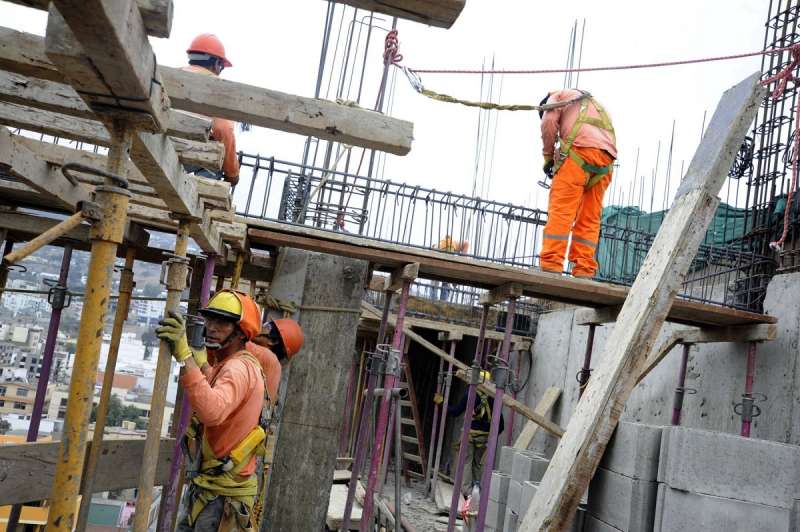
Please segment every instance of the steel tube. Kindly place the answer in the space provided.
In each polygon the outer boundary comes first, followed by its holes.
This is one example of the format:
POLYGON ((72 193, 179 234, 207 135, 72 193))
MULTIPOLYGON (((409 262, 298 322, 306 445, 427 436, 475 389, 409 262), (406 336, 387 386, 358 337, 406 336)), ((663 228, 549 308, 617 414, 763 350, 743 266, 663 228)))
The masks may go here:
MULTIPOLYGON (((507 436, 506 439, 506 446, 513 446, 513 432, 516 414, 515 410, 509 408, 509 421, 505 431, 507 436)), ((519 383, 520 367, 520 351, 515 351, 517 361, 515 375, 515 383, 519 383)), ((512 389, 512 396, 516 401, 517 397, 516 384, 512 389)))
POLYGON ((395 530, 399 531, 402 529, 401 510, 402 503, 401 496, 401 481, 402 459, 401 413, 401 397, 399 391, 394 396, 395 406, 395 436, 394 440, 395 456, 395 530))
MULTIPOLYGON (((439 423, 439 429, 437 434, 436 449, 436 454, 432 477, 431 492, 432 500, 435 500, 436 486, 438 482, 438 472, 440 468, 440 462, 443 445, 446 426, 447 413, 449 404, 449 398, 452 381, 453 364, 449 361, 447 373, 445 377, 443 393, 444 400, 442 404, 442 411, 439 423)), ((456 342, 451 340, 450 349, 450 356, 455 357, 456 342)))
MULTIPOLYGON (((164 502, 161 507, 158 530, 162 532, 167 532, 174 530, 181 485, 180 474, 183 463, 183 454, 181 446, 181 442, 190 422, 192 410, 187 397, 184 395, 181 405, 175 436, 175 443, 168 482, 163 488, 162 497, 164 502)), ((215 266, 215 254, 210 254, 205 261, 202 280, 199 296, 199 308, 205 308, 208 303, 215 266)))
POLYGON ((579 374, 579 397, 582 397, 583 393, 591 375, 591 363, 595 333, 596 328, 596 324, 592 323, 589 328, 583 366, 579 374))
MULTIPOLYGON (((372 417, 373 394, 377 384, 377 375, 370 368, 367 380, 367 389, 363 396, 361 411, 356 439, 356 447, 351 468, 351 476, 343 517, 342 530, 349 531, 353 502, 355 498, 356 490, 369 442, 369 428, 372 417)), ((385 296, 384 306, 376 344, 380 345, 388 327, 388 319, 392 296, 392 291, 386 291, 385 296)))
MULTIPOLYGON (((366 532, 369 528, 372 516, 374 503, 373 498, 376 490, 377 478, 380 462, 383 453, 384 435, 387 431, 387 426, 389 419, 389 409, 391 398, 389 394, 385 392, 380 402, 376 431, 376 439, 372 454, 365 500, 360 527, 361 532, 366 532)), ((403 280, 401 297, 398 307, 393 339, 392 349, 398 352, 398 365, 402 365, 405 314, 408 302, 411 280, 403 280)), ((396 374, 391 374, 386 376, 383 388, 390 389, 397 386, 400 377, 396 374)))
MULTIPOLYGON (((149 530, 149 518, 159 450, 167 389, 171 373, 173 360, 168 343, 162 340, 159 348, 158 359, 154 381, 149 420, 143 455, 143 459, 138 482, 138 493, 133 528, 137 531, 149 530)), ((180 295, 185 288, 188 265, 180 259, 185 259, 188 245, 190 224, 188 220, 180 220, 175 245, 175 259, 169 263, 167 274, 167 301, 165 307, 165 318, 172 311, 177 311, 180 301, 180 295)))
MULTIPOLYGON (((461 486, 466 456, 466 447, 469 443, 469 437, 476 399, 477 387, 477 383, 470 383, 468 389, 467 403, 459 447, 458 459, 454 477, 454 485, 448 521, 448 532, 453 532, 455 525, 461 493, 461 486)), ((490 305, 483 305, 478 339, 473 364, 476 367, 480 367, 482 356, 489 310, 490 305)))
MULTIPOLYGON (((746 366, 746 374, 744 399, 752 401, 753 399, 753 388, 756 357, 756 342, 750 342, 748 346, 746 366)), ((741 428, 741 436, 750 438, 751 430, 752 419, 747 418, 751 416, 743 416, 741 428)))
MULTIPOLYGON (((505 393, 505 387, 497 384, 493 404, 490 431, 480 487, 481 493, 475 531, 480 532, 484 530, 488 505, 492 469, 497 448, 500 421, 502 417, 502 400, 505 393)), ((508 360, 510 350, 513 322, 516 309, 516 298, 511 298, 508 303, 505 330, 500 356, 500 367, 505 366, 508 360)))
MULTIPOLYGON (((436 437, 438 425, 438 420, 440 412, 440 403, 434 403, 434 412, 431 425, 430 440, 424 490, 427 493, 432 484, 432 474, 436 442, 436 437)), ((436 396, 441 396, 443 389, 444 371, 444 360, 440 359, 436 388, 435 392, 436 396)))
POLYGON ((5 256, 5 261, 12 264, 17 262, 29 256, 40 249, 74 229, 83 222, 84 218, 83 213, 79 211, 44 232, 21 247, 5 256))
MULTIPOLYGON (((95 188, 95 199, 105 215, 90 229, 91 246, 86 295, 80 321, 76 352, 70 384, 62 441, 60 445, 52 491, 47 530, 72 531, 77 516, 75 510, 81 482, 88 424, 93 400, 96 375, 102 340, 102 335, 112 282, 113 265, 116 258, 117 246, 122 242, 126 224, 129 195, 126 191, 115 186, 107 177, 105 185, 95 188)), ((107 170, 112 174, 124 175, 134 130, 117 121, 109 130, 113 140, 108 156, 107 170)))
POLYGON ((104 374, 104 378, 96 414, 92 443, 84 470, 84 480, 81 492, 82 497, 76 529, 82 530, 86 529, 93 490, 94 480, 102 443, 117 361, 124 323, 128 316, 131 296, 134 285, 133 269, 136 252, 135 248, 127 248, 126 253, 125 264, 120 276, 119 291, 119 298, 115 315, 104 374))
POLYGON ((683 344, 682 355, 675 398, 671 423, 674 427, 680 425, 681 421, 681 414, 685 392, 685 383, 688 360, 691 344, 683 344))

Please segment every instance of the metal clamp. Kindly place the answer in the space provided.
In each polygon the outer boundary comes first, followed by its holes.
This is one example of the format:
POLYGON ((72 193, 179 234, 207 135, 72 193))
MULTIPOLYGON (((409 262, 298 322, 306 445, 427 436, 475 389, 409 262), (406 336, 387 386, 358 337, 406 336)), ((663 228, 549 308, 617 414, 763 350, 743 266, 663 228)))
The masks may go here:
POLYGON ((682 410, 685 395, 693 395, 697 394, 697 390, 693 388, 680 387, 676 387, 674 397, 673 409, 678 410, 682 410))
POLYGON ((492 379, 497 389, 504 389, 508 387, 512 384, 510 377, 510 368, 505 365, 496 365, 491 371, 492 379))
MULTIPOLYGON (((185 288, 189 288, 192 270, 189 257, 179 256, 172 253, 165 252, 163 255, 169 258, 162 262, 159 283, 164 286, 170 289, 169 282, 167 278, 168 274, 168 268, 173 265, 185 265, 187 269, 187 273, 185 281, 185 288)), ((180 289, 180 287, 175 287, 176 289, 180 289)))
POLYGON ((585 386, 587 384, 593 370, 592 368, 588 369, 583 369, 583 368, 576 373, 576 380, 581 387, 585 386))
POLYGON ((482 370, 480 366, 474 365, 470 367, 468 378, 469 376, 468 384, 477 386, 477 385, 485 383, 482 374, 482 370))
POLYGON ((72 171, 76 171, 109 179, 113 182, 115 186, 125 189, 129 189, 129 183, 126 177, 111 173, 107 171, 79 163, 70 162, 61 166, 61 171, 65 178, 74 186, 79 186, 79 181, 76 176, 72 174, 72 171))
POLYGON ((766 394, 756 393, 742 395, 742 402, 735 405, 734 408, 734 412, 741 417, 743 422, 750 422, 753 418, 758 417, 761 413, 761 408, 755 404, 756 400, 759 402, 763 402, 767 400, 766 394))
POLYGON ((386 361, 385 375, 391 375, 397 377, 401 375, 402 368, 401 359, 401 355, 399 350, 391 348, 388 353, 386 361))
POLYGON ((379 376, 384 375, 386 370, 386 361, 390 347, 388 344, 378 344, 374 352, 367 352, 366 369, 369 374, 379 376))
POLYGON ((50 304, 53 310, 61 310, 70 306, 71 302, 71 293, 69 293, 67 287, 58 283, 57 281, 47 279, 43 281, 45 285, 50 287, 47 298, 48 303, 50 304))
POLYGON ((90 220, 94 222, 101 220, 103 216, 103 212, 100 206, 96 203, 89 201, 82 201, 80 204, 80 210, 82 215, 85 219, 90 220))
POLYGON ((0 266, 0 271, 4 270, 10 272, 15 271, 21 273, 25 273, 28 271, 26 266, 19 264, 2 263, 0 266))

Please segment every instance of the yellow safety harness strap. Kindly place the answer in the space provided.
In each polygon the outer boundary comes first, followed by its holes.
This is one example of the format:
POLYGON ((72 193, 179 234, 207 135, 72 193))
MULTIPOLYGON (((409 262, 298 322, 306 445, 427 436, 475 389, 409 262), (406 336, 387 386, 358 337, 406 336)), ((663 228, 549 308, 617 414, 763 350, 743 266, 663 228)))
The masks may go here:
POLYGON ((578 116, 571 128, 566 140, 560 138, 559 143, 561 156, 554 166, 554 173, 558 171, 563 163, 568 157, 578 164, 584 171, 586 175, 585 189, 590 189, 613 169, 613 163, 604 167, 600 167, 588 164, 573 150, 573 145, 578 133, 583 125, 590 125, 610 132, 615 143, 615 132, 609 116, 603 107, 591 97, 582 100, 578 116), (588 117, 588 111, 589 102, 595 107, 599 117, 588 117))
POLYGON ((585 162, 575 150, 570 150, 569 157, 571 159, 582 168, 586 175, 585 189, 590 189, 598 183, 603 177, 611 172, 613 168, 613 163, 602 167, 595 166, 585 162))

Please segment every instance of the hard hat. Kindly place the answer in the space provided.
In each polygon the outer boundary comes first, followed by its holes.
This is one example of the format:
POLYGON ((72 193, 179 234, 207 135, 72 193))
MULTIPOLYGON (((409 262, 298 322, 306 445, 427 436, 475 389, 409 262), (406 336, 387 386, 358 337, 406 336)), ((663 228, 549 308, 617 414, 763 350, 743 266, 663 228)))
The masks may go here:
POLYGON ((485 370, 481 370, 480 374, 482 382, 489 382, 491 379, 491 375, 489 371, 485 370))
POLYGON ((236 323, 245 335, 249 342, 260 332, 261 314, 259 307, 251 297, 239 291, 225 289, 216 293, 205 308, 198 312, 204 316, 226 319, 236 323))
POLYGON ((286 352, 287 358, 290 359, 302 348, 304 341, 304 334, 301 328, 297 322, 291 319, 278 319, 273 321, 274 325, 278 332, 286 352))
MULTIPOLYGON (((540 101, 539 106, 547 105, 546 104, 547 102, 550 97, 551 93, 549 93, 540 101)), ((538 111, 540 119, 542 119, 544 113, 543 109, 538 111)))
POLYGON ((186 52, 189 53, 203 53, 220 58, 222 60, 225 67, 233 67, 232 63, 226 58, 225 48, 221 41, 216 35, 208 33, 203 33, 194 38, 186 52))
POLYGON ((470 244, 468 240, 464 240, 461 242, 460 251, 462 253, 467 253, 469 250, 470 244))

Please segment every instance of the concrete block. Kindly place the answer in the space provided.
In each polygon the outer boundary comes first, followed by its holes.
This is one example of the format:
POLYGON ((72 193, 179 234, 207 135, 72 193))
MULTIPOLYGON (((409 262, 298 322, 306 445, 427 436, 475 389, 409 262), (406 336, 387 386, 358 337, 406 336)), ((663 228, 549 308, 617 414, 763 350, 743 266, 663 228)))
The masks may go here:
POLYGON ((497 471, 492 471, 491 482, 489 494, 489 499, 498 502, 502 504, 506 504, 508 493, 508 487, 511 479, 510 475, 497 471))
POLYGON ((514 455, 519 451, 510 446, 503 446, 500 451, 500 455, 498 469, 499 471, 508 475, 511 475, 513 465, 513 461, 514 455))
POLYGON ((790 509, 800 493, 800 446, 790 445, 741 437, 729 434, 677 427, 668 427, 663 432, 658 480, 673 488, 691 492, 790 509))
POLYGON ((601 460, 600 467, 632 478, 653 481, 657 479, 659 456, 663 427, 627 422, 620 422, 601 460))
POLYGON ((506 511, 506 505, 497 502, 490 499, 488 502, 485 524, 486 528, 492 528, 498 530, 502 530, 506 511))
POLYGON ((508 508, 513 510, 518 513, 521 499, 522 485, 518 482, 512 479, 511 479, 508 486, 508 496, 507 494, 506 504, 508 508))
POLYGON ((585 528, 585 521, 588 514, 584 505, 580 505, 573 520, 571 527, 570 532, 583 532, 585 528))
POLYGON ((543 477, 549 463, 542 455, 528 451, 519 451, 514 455, 512 469, 512 479, 520 483, 528 481, 539 481, 543 477))
POLYGON ((631 532, 643 530, 651 530, 654 519, 658 485, 654 482, 631 478, 602 468, 598 468, 590 484, 588 502, 588 510, 591 515, 623 532, 631 532))
POLYGON ((504 532, 516 532, 519 524, 519 514, 509 507, 507 506, 505 515, 504 520, 504 532))
POLYGON ((610 525, 595 517, 589 513, 586 513, 584 520, 583 528, 583 532, 624 532, 610 525))
POLYGON ((701 495, 673 489, 664 484, 659 484, 657 508, 653 532, 681 532, 689 530, 736 532, 795 532, 790 526, 792 512, 788 509, 707 495, 701 495))
POLYGON ((527 481, 522 484, 522 488, 519 507, 518 514, 524 515, 527 510, 530 506, 539 486, 539 482, 533 482, 527 481))

